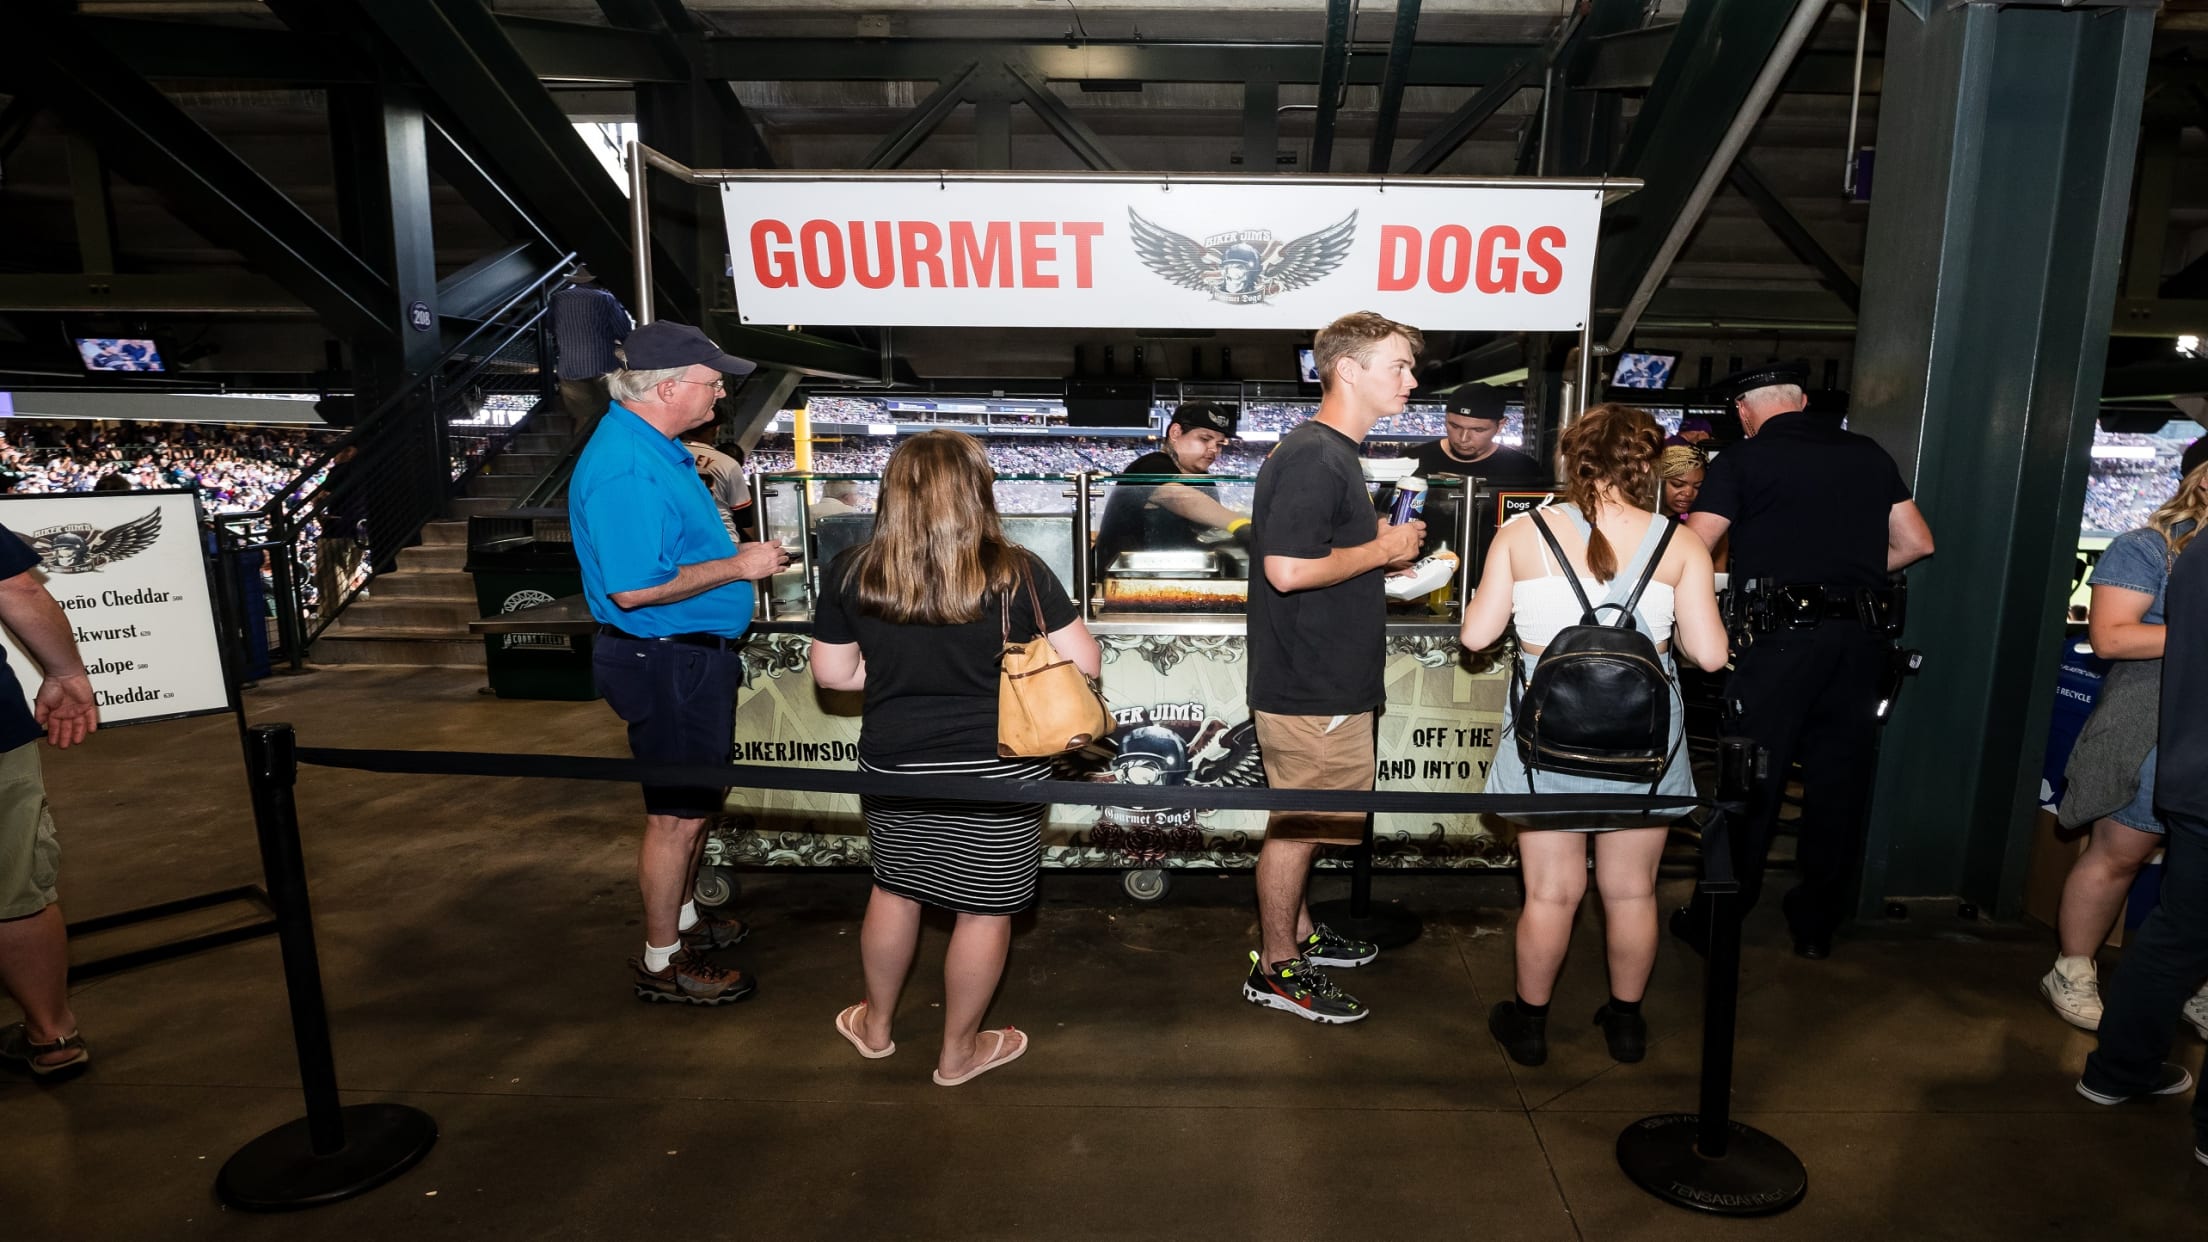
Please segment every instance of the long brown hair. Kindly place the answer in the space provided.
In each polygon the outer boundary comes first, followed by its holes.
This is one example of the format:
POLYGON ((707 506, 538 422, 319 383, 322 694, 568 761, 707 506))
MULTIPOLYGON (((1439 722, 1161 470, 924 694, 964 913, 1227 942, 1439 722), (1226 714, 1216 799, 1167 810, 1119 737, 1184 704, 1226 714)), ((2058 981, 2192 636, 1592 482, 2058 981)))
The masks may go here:
POLYGON ((1588 410, 1562 432, 1558 443, 1565 500, 1582 511, 1590 525, 1586 553, 1588 568, 1597 581, 1608 582, 1618 571, 1617 556, 1597 524, 1599 498, 1604 487, 1612 488, 1623 502, 1652 510, 1657 466, 1663 451, 1661 427, 1646 410, 1624 404, 1603 403, 1588 410))
POLYGON ((1022 565, 1021 554, 1005 537, 993 495, 994 475, 981 442, 966 433, 935 429, 910 438, 893 451, 882 473, 873 536, 854 552, 853 583, 860 612, 900 624, 962 624, 978 620, 986 596, 1013 588, 1022 565))
POLYGON ((2175 494, 2148 517, 2146 526, 2159 532, 2169 546, 2172 560, 2197 535, 2208 516, 2208 464, 2202 464, 2184 475, 2175 494), (2175 528, 2188 521, 2194 523, 2192 528, 2180 534, 2175 528))

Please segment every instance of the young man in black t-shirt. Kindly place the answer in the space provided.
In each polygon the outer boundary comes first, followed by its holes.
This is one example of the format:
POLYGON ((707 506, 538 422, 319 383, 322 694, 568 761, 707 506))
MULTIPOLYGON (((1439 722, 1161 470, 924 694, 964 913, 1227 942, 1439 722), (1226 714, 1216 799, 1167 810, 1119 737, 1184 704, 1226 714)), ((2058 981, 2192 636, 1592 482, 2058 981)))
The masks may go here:
MULTIPOLYGON (((1218 503, 1213 485, 1175 482, 1155 485, 1114 483, 1100 520, 1096 542, 1096 572, 1101 577, 1123 551, 1198 547, 1201 532, 1223 529, 1238 536, 1247 530, 1251 519, 1218 503)), ((1234 434, 1237 419, 1232 407, 1206 402, 1188 402, 1180 406, 1169 423, 1163 447, 1136 458, 1121 472, 1128 475, 1205 475, 1234 434)))
POLYGON ((1440 473, 1483 478, 1494 484, 1513 485, 1550 484, 1554 474, 1528 453, 1496 443, 1506 412, 1506 395, 1502 390, 1482 384, 1467 384, 1448 396, 1444 437, 1419 448, 1413 455, 1416 476, 1429 479, 1440 473))
MULTIPOLYGON (((1401 412, 1413 387, 1419 332, 1366 311, 1340 318, 1318 334, 1314 351, 1323 389, 1318 414, 1285 436, 1259 472, 1253 507, 1253 571, 1248 614, 1248 697, 1269 785, 1275 788, 1370 790, 1374 784, 1374 717, 1384 698, 1386 573, 1415 559, 1425 532, 1421 521, 1394 526, 1374 516, 1357 449, 1378 419, 1401 412)), ((1376 958, 1377 948, 1313 923, 1305 900, 1309 869, 1318 845, 1356 845, 1363 837, 1363 817, 1355 813, 1271 812, 1257 867, 1261 943, 1242 988, 1245 999, 1326 1024, 1359 1021, 1370 1012, 1332 983, 1322 968, 1360 966, 1376 958)))

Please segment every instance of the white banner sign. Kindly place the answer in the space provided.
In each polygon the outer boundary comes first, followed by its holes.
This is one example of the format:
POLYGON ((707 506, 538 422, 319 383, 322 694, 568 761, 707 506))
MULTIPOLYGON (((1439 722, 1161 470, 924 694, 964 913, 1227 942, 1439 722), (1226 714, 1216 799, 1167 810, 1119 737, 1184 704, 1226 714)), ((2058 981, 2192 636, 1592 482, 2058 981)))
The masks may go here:
POLYGON ((740 180, 723 186, 738 309, 747 323, 804 325, 1315 329, 1350 311, 1371 310, 1424 330, 1577 331, 1586 317, 1603 195, 1599 188, 1276 182, 1148 182, 1116 179, 964 180, 949 175, 919 179, 740 180))
MULTIPOLYGON (((0 524, 30 545, 43 564, 35 573, 67 616, 91 680, 102 726, 229 710, 195 495, 182 491, 0 496, 0 524)), ((27 697, 34 699, 43 675, 13 634, 0 629, 0 644, 27 697)))

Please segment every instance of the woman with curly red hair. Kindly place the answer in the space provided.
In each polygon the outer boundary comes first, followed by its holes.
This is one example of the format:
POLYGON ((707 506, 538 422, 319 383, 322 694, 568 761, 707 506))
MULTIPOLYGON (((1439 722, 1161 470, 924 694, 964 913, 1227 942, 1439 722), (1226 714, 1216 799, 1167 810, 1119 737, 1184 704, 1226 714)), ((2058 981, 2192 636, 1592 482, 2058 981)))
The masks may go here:
MULTIPOLYGON (((1654 559, 1654 572, 1634 611, 1634 623, 1657 647, 1671 676, 1674 645, 1704 671, 1720 670, 1728 657, 1727 637, 1717 608, 1710 556, 1698 538, 1661 539, 1671 522, 1654 510, 1664 432, 1646 410, 1606 403, 1587 411, 1560 436, 1558 465, 1565 499, 1510 521, 1498 533, 1460 632, 1466 650, 1487 649, 1512 628, 1529 669, 1561 630, 1579 623, 1583 608, 1564 572, 1573 574, 1588 598, 1599 601, 1615 580, 1631 586, 1654 559), (1545 525, 1568 564, 1559 565, 1534 523, 1545 525)), ((1614 1059, 1633 1063, 1645 1054, 1646 1024, 1639 1010, 1659 940, 1654 882, 1667 831, 1656 814, 1543 813, 1515 816, 1526 895, 1516 939, 1516 997, 1491 1011, 1489 1029, 1519 1064, 1539 1065, 1546 1059, 1546 1015, 1587 881, 1588 835, 1594 834, 1595 880, 1604 908, 1611 999, 1595 1015, 1614 1059)), ((1486 793, 1650 794, 1649 784, 1542 771, 1535 780, 1518 756, 1512 713, 1506 710, 1504 735, 1487 780, 1486 793)), ((1673 690, 1669 760, 1654 792, 1694 797, 1695 789, 1682 736, 1682 709, 1673 690)))

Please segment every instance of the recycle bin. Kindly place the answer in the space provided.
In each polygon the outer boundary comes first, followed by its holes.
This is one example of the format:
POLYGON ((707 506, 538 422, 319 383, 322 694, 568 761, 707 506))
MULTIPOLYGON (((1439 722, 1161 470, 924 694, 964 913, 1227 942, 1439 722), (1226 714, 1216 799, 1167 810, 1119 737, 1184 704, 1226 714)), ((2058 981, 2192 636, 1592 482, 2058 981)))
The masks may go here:
MULTIPOLYGON (((499 514, 471 516, 466 568, 474 580, 480 612, 486 620, 580 596, 584 587, 565 517, 499 514)), ((484 633, 486 668, 490 687, 499 698, 589 701, 600 697, 593 679, 591 656, 595 626, 577 618, 580 610, 569 609, 564 616, 547 617, 543 629, 484 633)))

